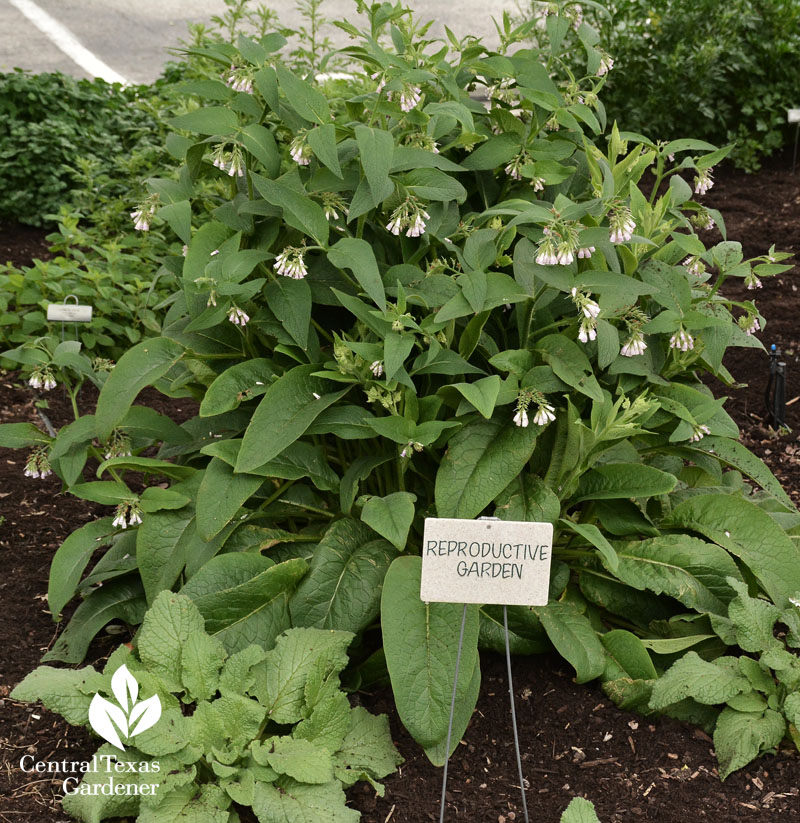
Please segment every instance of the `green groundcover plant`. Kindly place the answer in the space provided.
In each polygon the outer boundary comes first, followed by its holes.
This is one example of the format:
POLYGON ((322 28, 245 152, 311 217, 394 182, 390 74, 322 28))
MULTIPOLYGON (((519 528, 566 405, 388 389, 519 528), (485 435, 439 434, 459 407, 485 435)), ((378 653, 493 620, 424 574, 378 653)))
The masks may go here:
MULTIPOLYGON (((760 161, 788 143, 793 134, 786 122, 786 109, 798 107, 797 75, 800 70, 800 4, 795 0, 735 0, 723 4, 714 0, 605 0, 601 3, 570 3, 565 10, 577 27, 584 16, 598 29, 603 45, 614 65, 603 100, 611 117, 625 123, 626 127, 670 139, 688 134, 715 142, 735 142, 732 160, 749 171, 759 168, 760 161)), ((525 17, 539 17, 556 5, 536 0, 520 5, 525 17)))
MULTIPOLYGON (((748 261, 735 241, 706 246, 701 232, 724 221, 700 201, 726 151, 690 138, 661 143, 608 124, 599 93, 605 76, 597 32, 581 23, 586 72, 577 76, 564 61, 572 18, 550 14, 541 46, 527 48, 533 24, 501 24, 498 52, 473 39, 437 41, 401 6, 358 4, 367 14, 366 32, 339 20, 354 42, 344 50, 352 78, 321 89, 280 62, 281 34, 193 48, 223 75, 197 84, 196 107, 174 120, 169 150, 185 157, 178 181, 153 180, 138 217, 165 221, 188 248, 162 262, 180 281, 158 336, 130 348, 105 379, 95 414, 81 416, 52 439, 28 423, 0 427, 0 444, 33 449, 27 469, 34 477, 54 470, 73 495, 114 507, 113 514, 76 530, 57 551, 50 571, 49 606, 55 617, 77 593, 84 599, 45 660, 80 663, 94 635, 112 620, 138 625, 167 589, 187 593, 230 656, 255 643, 269 652, 287 629, 307 627, 353 633, 347 683, 355 687, 389 676, 401 719, 434 763, 443 763, 461 607, 419 600, 421 524, 426 516, 547 521, 556 527, 549 605, 508 609, 513 652, 556 650, 574 667, 579 683, 598 679, 618 703, 691 720, 714 731, 723 776, 797 735, 800 515, 772 473, 738 442, 738 428, 700 378, 707 373, 734 384, 722 361, 728 346, 762 347, 753 334, 764 322, 754 303, 725 297, 725 280, 739 278, 756 294, 762 279, 787 270, 776 251, 748 261), (199 415, 181 426, 133 401, 145 386, 199 401, 199 415), (93 481, 82 476, 89 457, 100 459, 93 481), (218 614, 209 604, 220 597, 228 606, 218 614)), ((461 739, 481 685, 478 649, 503 649, 502 611, 473 605, 467 611, 453 744, 461 739)), ((45 359, 29 379, 53 379, 45 359)))
MULTIPOLYGON (((31 674, 13 691, 17 698, 40 701, 74 725, 88 725, 98 696, 117 726, 129 717, 131 733, 100 747, 84 775, 65 780, 64 809, 75 818, 92 823, 111 817, 134 816, 141 823, 170 823, 175 820, 233 823, 239 820, 239 810, 248 806, 262 823, 291 823, 303 820, 357 823, 361 814, 345 805, 344 788, 366 779, 382 794, 383 787, 375 781, 393 772, 402 760, 392 744, 386 715, 374 716, 361 707, 352 708, 339 684, 339 674, 348 662, 346 651, 353 634, 309 628, 290 629, 279 636, 269 653, 254 643, 229 656, 221 640, 205 632, 208 626, 191 597, 162 592, 144 619, 135 653, 124 645, 111 655, 102 674, 91 668, 69 670, 41 667, 31 674), (154 724, 146 715, 154 697, 161 711, 154 724), (113 785, 114 793, 101 791, 113 785)), ((193 581, 194 593, 206 592, 210 577, 201 573, 193 581)), ((270 562, 257 555, 248 556, 253 572, 270 562)), ((220 613, 226 608, 224 595, 210 593, 220 613)))

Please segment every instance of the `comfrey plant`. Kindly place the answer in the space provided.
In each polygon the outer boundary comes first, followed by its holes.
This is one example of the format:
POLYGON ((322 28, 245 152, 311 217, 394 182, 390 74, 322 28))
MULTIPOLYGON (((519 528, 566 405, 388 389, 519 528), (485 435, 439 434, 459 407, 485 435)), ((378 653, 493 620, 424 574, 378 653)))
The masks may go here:
MULTIPOLYGON (((203 592, 210 579, 201 573, 183 594, 161 593, 145 617, 134 651, 123 645, 109 657, 102 674, 89 667, 77 671, 39 667, 13 690, 15 699, 40 701, 72 724, 99 728, 111 743, 102 745, 92 760, 64 780, 64 810, 83 822, 134 816, 141 822, 180 819, 235 823, 247 808, 262 823, 291 823, 302 819, 358 823, 361 814, 346 805, 344 789, 363 779, 383 793, 379 780, 393 772, 402 760, 392 744, 386 715, 374 716, 361 707, 351 707, 338 682, 353 634, 309 628, 292 629, 280 635, 271 650, 249 643, 240 632, 216 631, 209 622, 209 610, 224 608, 225 593, 203 592), (98 723, 94 708, 98 703, 116 725, 98 723)), ((223 566, 266 572, 277 567, 265 558, 239 553, 218 558, 206 568, 208 573, 223 566)))
MULTIPOLYGON (((710 660, 725 653, 730 635, 717 633, 743 583, 782 612, 800 589, 799 515, 775 477, 738 442, 738 428, 699 378, 706 372, 734 384, 722 361, 728 346, 762 347, 751 331, 764 322, 753 302, 731 302, 723 291, 728 277, 753 283, 787 269, 776 252, 747 262, 734 241, 706 248, 701 227, 725 222, 695 198, 726 151, 692 139, 663 144, 607 126, 599 91, 610 69, 590 29, 581 28, 588 66, 582 78, 566 70, 560 50, 570 21, 551 14, 539 49, 521 47, 531 28, 503 23, 498 53, 471 39, 434 42, 401 6, 370 6, 367 34, 339 21, 355 42, 345 50, 355 78, 330 97, 282 65, 275 35, 206 47, 205 57, 252 78, 252 89, 236 90, 221 79, 201 86, 198 108, 176 119, 172 146, 186 156, 179 186, 155 185, 187 253, 163 261, 180 280, 159 337, 128 350, 107 378, 94 417, 82 418, 54 441, 28 433, 75 495, 125 509, 76 531, 54 556, 48 602, 54 616, 78 592, 84 599, 47 658, 79 663, 95 633, 110 619, 136 623, 164 590, 194 586, 199 575, 227 606, 205 618, 216 630, 240 631, 266 649, 290 626, 353 632, 351 683, 390 675, 401 719, 435 763, 443 762, 461 607, 419 601, 421 527, 425 516, 548 521, 556 527, 549 605, 509 610, 512 650, 527 654, 555 647, 575 668, 579 682, 601 678, 614 696, 627 681, 655 681, 688 649, 710 660), (200 401, 198 417, 179 427, 131 402, 145 386, 200 401), (74 472, 92 442, 106 443, 116 430, 126 436, 132 456, 111 457, 97 468, 97 481, 81 482, 74 472), (264 554, 277 563, 265 574, 224 567, 222 559, 264 554), (243 174, 231 175, 214 162, 220 143, 241 151, 243 174), (125 479, 133 470, 173 481, 135 494, 125 479), (98 546, 110 547, 87 577, 83 573, 98 546), (219 562, 213 582, 204 570, 219 562)), ((477 648, 503 649, 502 612, 495 606, 468 608, 453 743, 462 738, 481 684, 477 648)), ((656 707, 679 717, 696 717, 698 692, 656 707)), ((751 751, 775 745, 774 735, 751 751)))

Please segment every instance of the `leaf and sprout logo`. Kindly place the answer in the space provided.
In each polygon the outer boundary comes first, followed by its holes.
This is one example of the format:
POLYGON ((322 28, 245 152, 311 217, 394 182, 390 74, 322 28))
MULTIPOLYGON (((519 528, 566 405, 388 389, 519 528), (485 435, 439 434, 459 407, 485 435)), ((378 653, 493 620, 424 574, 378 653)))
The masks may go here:
POLYGON ((137 702, 139 683, 124 664, 115 673, 111 680, 111 689, 117 704, 96 693, 89 707, 88 717, 91 727, 98 735, 121 751, 126 751, 121 738, 128 739, 154 726, 161 717, 162 707, 158 695, 137 702))

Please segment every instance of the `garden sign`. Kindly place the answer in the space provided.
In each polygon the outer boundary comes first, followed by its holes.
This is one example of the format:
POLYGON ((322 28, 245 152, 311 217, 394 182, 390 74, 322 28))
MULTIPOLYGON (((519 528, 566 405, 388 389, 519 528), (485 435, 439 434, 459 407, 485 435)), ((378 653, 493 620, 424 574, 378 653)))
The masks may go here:
POLYGON ((551 523, 484 519, 426 518, 424 530, 421 599, 426 602, 474 603, 482 604, 542 606, 547 605, 552 548, 553 528, 551 523))

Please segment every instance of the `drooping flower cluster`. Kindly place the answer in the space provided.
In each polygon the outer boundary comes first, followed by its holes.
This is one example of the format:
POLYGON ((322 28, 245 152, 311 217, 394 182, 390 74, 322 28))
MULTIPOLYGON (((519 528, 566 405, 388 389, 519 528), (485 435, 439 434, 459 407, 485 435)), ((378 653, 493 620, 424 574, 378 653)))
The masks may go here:
POLYGON ((600 50, 601 57, 600 64, 597 70, 597 76, 602 76, 607 74, 614 67, 614 61, 610 54, 600 50))
POLYGON ((623 205, 617 205, 612 208, 609 220, 610 228, 609 238, 612 243, 617 244, 628 242, 632 239, 633 233, 636 227, 635 221, 629 208, 623 205))
POLYGON ((748 313, 740 317, 737 322, 738 326, 744 331, 746 335, 751 336, 761 330, 758 316, 751 312, 748 313))
POLYGON ((385 228, 394 235, 399 235, 404 230, 407 237, 418 237, 425 233, 426 221, 430 216, 414 196, 407 196, 405 200, 393 211, 385 228))
POLYGON ((553 406, 547 403, 546 398, 541 392, 526 387, 519 392, 516 404, 516 410, 512 420, 517 427, 527 427, 530 423, 528 412, 531 405, 536 405, 536 410, 533 416, 533 424, 540 426, 544 426, 555 420, 555 410, 553 406))
POLYGON ((700 277, 705 273, 706 269, 705 265, 698 255, 694 255, 686 258, 682 264, 690 274, 700 277))
POLYGON ((304 258, 305 250, 301 247, 286 247, 276 258, 273 267, 278 275, 289 277, 293 279, 304 279, 307 275, 307 269, 304 262, 304 258))
POLYGON ((755 274, 751 269, 743 280, 745 284, 747 289, 750 290, 758 289, 762 288, 762 282, 755 274))
POLYGON ((522 181, 521 167, 531 161, 531 159, 527 152, 523 150, 514 156, 510 162, 506 166, 504 170, 507 175, 516 181, 522 181))
POLYGON ((579 258, 589 257, 594 250, 591 246, 584 248, 580 247, 579 235, 575 224, 556 220, 544 228, 544 236, 538 248, 535 260, 539 265, 570 265, 575 259, 576 253, 579 258))
POLYGON ((709 230, 714 228, 716 224, 713 218, 707 209, 701 207, 696 214, 690 215, 690 222, 698 228, 709 230))
POLYGON ((635 306, 629 309, 623 319, 628 329, 628 338, 621 348, 620 353, 622 356, 631 357, 638 356, 644 353, 647 348, 642 329, 643 325, 647 322, 648 318, 647 314, 635 306))
POLYGON ((131 438, 119 429, 114 429, 105 447, 104 457, 106 460, 121 457, 129 457, 132 455, 131 446, 131 438))
POLYGON ((141 524, 142 520, 142 511, 137 500, 133 500, 119 503, 115 510, 115 517, 112 523, 113 526, 124 529, 129 525, 133 526, 141 524))
POLYGON ((312 155, 312 149, 307 140, 307 130, 303 129, 297 133, 290 145, 290 155, 293 161, 299 165, 306 166, 310 164, 310 159, 312 155))
POLYGON ((439 154, 439 148, 435 139, 430 135, 423 132, 411 132, 404 140, 405 145, 413 148, 417 148, 437 154, 439 154))
POLYGON ((227 318, 232 324, 240 326, 243 328, 249 321, 249 317, 244 310, 235 305, 233 305, 228 312, 227 318))
POLYGON ((320 196, 322 200, 323 210, 325 216, 328 221, 334 220, 338 220, 341 214, 346 216, 348 212, 347 204, 343 198, 335 193, 327 192, 322 192, 320 196))
POLYGON ((596 339, 597 318, 600 313, 600 307, 596 301, 577 287, 573 287, 571 291, 571 296, 581 318, 579 327, 578 338, 583 344, 596 339))
POLYGON ((97 357, 92 360, 92 369, 96 372, 111 372, 115 365, 114 361, 106 358, 97 357))
POLYGON ((235 91, 253 94, 253 82, 248 69, 237 67, 232 64, 228 73, 223 75, 224 83, 235 91))
POLYGON ((239 146, 234 145, 230 152, 226 151, 226 144, 222 143, 217 146, 212 152, 212 164, 232 177, 237 176, 244 176, 245 171, 244 156, 239 146))
POLYGON ((707 425, 701 424, 692 424, 693 434, 689 437, 690 442, 697 442, 702 439, 706 435, 711 435, 711 430, 707 425))
POLYGON ((637 356, 643 354, 647 347, 643 335, 641 331, 636 331, 631 333, 631 335, 621 349, 620 354, 627 357, 637 356))
POLYGON ((36 366, 32 372, 27 382, 34 389, 42 389, 49 391, 56 387, 57 384, 50 366, 36 366))
POLYGON ((408 458, 412 457, 414 452, 422 452, 424 448, 422 443, 415 441, 409 440, 400 453, 400 458, 408 458))
POLYGON ((712 172, 712 168, 706 169, 699 169, 697 174, 694 178, 694 193, 700 195, 704 195, 713 187, 714 183, 711 172, 712 172))
POLYGON ((670 337, 669 348, 674 348, 684 352, 694 349, 694 338, 682 327, 670 337))
POLYGON ((136 209, 129 214, 134 223, 134 228, 138 231, 149 231, 152 220, 155 213, 156 205, 151 199, 144 203, 138 205, 136 209))
POLYGON ((26 477, 37 479, 44 479, 52 473, 51 465, 49 463, 47 447, 43 446, 33 450, 27 460, 23 474, 26 477))
MULTIPOLYGON (((403 81, 401 90, 399 94, 401 110, 407 113, 414 109, 420 102, 422 98, 421 87, 403 81)), ((390 91, 386 93, 389 100, 393 99, 394 93, 390 91)), ((377 91, 380 91, 385 83, 382 79, 377 91)))
POLYGON ((378 378, 382 376, 384 372, 384 365, 382 360, 376 360, 371 363, 369 368, 374 377, 378 378))

